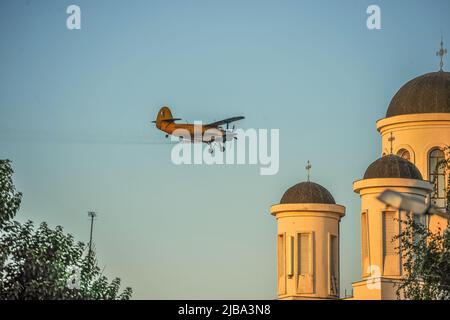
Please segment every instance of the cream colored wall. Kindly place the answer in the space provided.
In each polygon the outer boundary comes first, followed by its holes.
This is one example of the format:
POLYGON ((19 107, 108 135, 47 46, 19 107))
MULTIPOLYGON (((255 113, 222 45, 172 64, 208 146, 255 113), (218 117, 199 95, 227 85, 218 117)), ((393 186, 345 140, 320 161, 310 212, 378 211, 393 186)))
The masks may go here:
POLYGON ((436 232, 443 232, 449 225, 449 221, 446 219, 442 217, 435 215, 433 215, 428 217, 428 226, 429 230, 435 233, 436 232))
MULTIPOLYGON (((353 186, 354 191, 360 194, 361 200, 361 205, 360 216, 363 212, 367 212, 368 222, 368 237, 369 259, 365 266, 361 260, 361 267, 362 279, 366 279, 370 275, 369 266, 379 267, 381 274, 384 274, 383 265, 382 238, 383 234, 382 215, 384 211, 394 211, 398 212, 396 209, 388 207, 376 198, 387 189, 393 190, 411 196, 420 200, 424 201, 428 193, 432 187, 430 183, 423 181, 410 179, 388 178, 383 179, 368 179, 356 181, 353 186)), ((390 275, 395 276, 400 276, 400 273, 386 272, 390 275)), ((397 216, 404 219, 405 217, 397 216)))
POLYGON ((285 246, 286 250, 284 268, 285 268, 284 277, 278 280, 278 288, 284 287, 284 285, 280 285, 280 281, 284 281, 285 288, 284 292, 278 292, 278 299, 334 299, 338 297, 330 295, 329 270, 329 236, 334 235, 338 237, 338 241, 340 241, 339 228, 339 221, 345 214, 345 207, 338 205, 314 204, 279 204, 271 207, 271 214, 277 218, 278 235, 285 235, 285 242, 289 241, 289 237, 293 237, 293 243, 292 254, 289 258, 288 246, 285 246), (313 285, 310 293, 301 292, 299 284, 301 284, 298 273, 298 260, 297 233, 312 233, 313 241, 313 253, 312 264, 313 276, 312 281, 313 285), (289 264, 292 260, 292 276, 288 275, 289 264))
POLYGON ((375 278, 373 279, 365 280, 358 282, 352 284, 353 290, 353 296, 344 300, 397 300, 397 285, 398 281, 392 279, 380 278, 375 278), (373 287, 379 287, 379 289, 373 289, 373 287))
POLYGON ((450 114, 442 113, 432 113, 428 114, 421 114, 403 115, 382 119, 377 122, 377 129, 380 133, 382 140, 382 153, 390 154, 390 142, 388 141, 391 131, 395 138, 393 145, 393 150, 395 155, 400 149, 404 148, 410 151, 412 157, 411 161, 415 164, 422 174, 424 179, 427 180, 429 175, 428 164, 428 155, 431 149, 438 147, 442 149, 450 145, 450 114))

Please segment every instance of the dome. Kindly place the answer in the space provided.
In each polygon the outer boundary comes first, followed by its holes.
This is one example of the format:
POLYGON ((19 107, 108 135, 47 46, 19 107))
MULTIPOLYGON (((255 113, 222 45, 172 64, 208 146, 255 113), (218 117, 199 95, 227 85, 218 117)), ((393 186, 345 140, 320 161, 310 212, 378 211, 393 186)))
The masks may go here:
POLYGON ((399 115, 429 113, 450 113, 450 72, 439 71, 420 76, 406 83, 395 95, 391 101, 387 111, 386 117, 391 117, 399 115))
POLYGON ((335 200, 331 194, 327 189, 316 183, 311 182, 302 182, 295 185, 288 189, 284 194, 280 202, 282 204, 307 203, 334 204, 335 204, 335 200))
POLYGON ((381 178, 401 178, 423 180, 422 176, 420 172, 414 164, 396 155, 387 155, 373 162, 367 169, 364 175, 364 179, 381 178))

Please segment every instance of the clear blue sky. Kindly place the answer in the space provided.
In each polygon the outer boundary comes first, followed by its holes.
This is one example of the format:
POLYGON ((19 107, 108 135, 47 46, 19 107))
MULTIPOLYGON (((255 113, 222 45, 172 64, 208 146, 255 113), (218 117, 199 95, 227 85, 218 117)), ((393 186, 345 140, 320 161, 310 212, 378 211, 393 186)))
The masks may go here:
POLYGON ((347 206, 347 214, 341 225, 341 291, 360 278, 359 198, 352 191, 352 182, 362 177, 367 166, 380 155, 380 140, 374 122, 383 117, 391 98, 402 84, 415 76, 438 69, 437 51, 441 29, 450 44, 450 1, 373 1, 357 0, 335 1, 124 1, 84 0, 34 1, 2 0, 0 7, 0 157, 13 160, 16 185, 25 195, 18 219, 61 225, 79 240, 88 241, 89 222, 86 211, 94 209, 100 213, 95 228, 95 242, 99 258, 108 275, 120 275, 124 284, 133 286, 136 298, 276 298, 276 221, 269 213, 270 205, 277 203, 286 188, 306 178, 304 167, 308 158, 313 163, 312 179, 330 190, 338 203, 347 206), (174 166, 170 160, 171 147, 150 123, 161 104, 171 106, 175 116, 190 120, 210 121, 241 114, 247 117, 240 125, 244 128, 280 128, 280 172, 274 176, 260 176, 258 166, 174 166), (377 3, 382 9, 382 31, 369 31, 366 27, 366 7, 377 3), (82 12, 82 30, 69 31, 66 27, 66 7, 71 4, 80 5, 82 12))

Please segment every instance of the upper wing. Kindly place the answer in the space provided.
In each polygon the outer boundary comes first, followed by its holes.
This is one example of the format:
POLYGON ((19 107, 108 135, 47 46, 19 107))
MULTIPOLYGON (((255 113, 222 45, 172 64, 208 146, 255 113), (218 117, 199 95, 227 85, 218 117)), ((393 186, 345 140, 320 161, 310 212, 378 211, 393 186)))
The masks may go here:
POLYGON ((212 123, 208 124, 207 126, 217 126, 230 123, 244 119, 246 118, 242 116, 239 116, 235 117, 229 118, 212 123))

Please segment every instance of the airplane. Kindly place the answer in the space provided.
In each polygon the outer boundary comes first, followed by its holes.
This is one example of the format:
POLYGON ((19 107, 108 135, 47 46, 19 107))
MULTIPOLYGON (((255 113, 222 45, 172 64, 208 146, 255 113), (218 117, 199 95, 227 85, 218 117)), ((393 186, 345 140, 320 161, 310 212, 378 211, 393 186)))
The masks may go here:
POLYGON ((178 118, 174 118, 169 108, 165 106, 159 110, 156 120, 151 122, 156 124, 158 129, 166 133, 165 137, 167 138, 171 135, 179 137, 180 141, 186 141, 206 143, 209 147, 209 152, 214 153, 214 145, 218 144, 223 153, 225 150, 225 145, 226 141, 237 139, 234 124, 233 129, 229 130, 229 124, 241 120, 246 117, 238 116, 229 118, 204 125, 201 125, 201 138, 199 139, 194 136, 194 124, 188 124, 190 123, 182 124, 176 123, 174 122, 182 119, 178 118), (189 131, 189 137, 182 136, 187 134, 189 131), (226 128, 220 127, 226 124, 226 128), (183 130, 176 130, 178 129, 185 129, 183 130))

